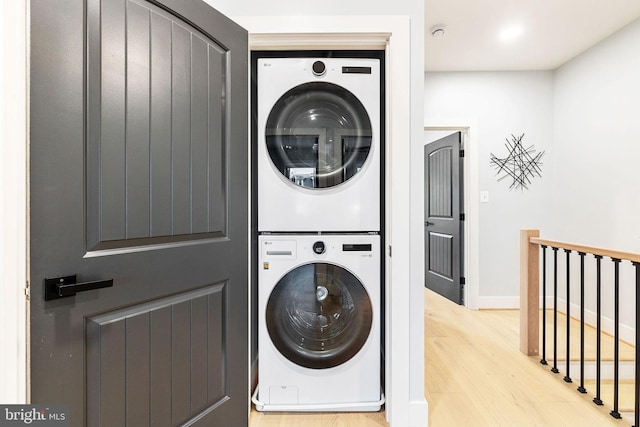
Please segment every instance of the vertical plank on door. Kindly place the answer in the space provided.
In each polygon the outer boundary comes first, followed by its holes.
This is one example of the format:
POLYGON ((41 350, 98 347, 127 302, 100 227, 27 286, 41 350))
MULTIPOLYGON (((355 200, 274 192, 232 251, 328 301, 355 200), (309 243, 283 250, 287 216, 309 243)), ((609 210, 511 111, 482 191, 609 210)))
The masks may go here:
POLYGON ((126 418, 126 426, 145 426, 150 425, 149 403, 150 395, 150 371, 149 366, 150 356, 150 316, 147 311, 125 320, 126 328, 126 418))
POLYGON ((224 358, 226 345, 226 339, 225 332, 226 328, 225 309, 224 301, 227 293, 226 285, 208 296, 208 337, 207 341, 208 345, 208 396, 209 402, 215 402, 223 398, 228 393, 225 388, 226 380, 225 376, 226 368, 226 363, 224 358))
POLYGON ((225 88, 223 83, 226 79, 226 54, 220 51, 210 44, 208 48, 209 70, 209 133, 209 145, 208 149, 209 165, 209 205, 208 232, 222 231, 225 235, 224 225, 226 221, 226 209, 225 178, 227 171, 223 161, 226 157, 225 149, 223 145, 225 129, 221 124, 225 123, 224 110, 224 95, 225 88))
POLYGON ((174 23, 172 27, 172 157, 172 183, 173 235, 191 234, 191 190, 190 186, 191 170, 191 86, 191 33, 181 26, 174 23))
POLYGON ((151 179, 151 236, 170 236, 172 228, 172 215, 171 144, 172 140, 171 121, 171 78, 172 72, 171 49, 171 38, 172 26, 171 22, 158 14, 152 12, 151 17, 151 110, 151 133, 150 137, 151 179))
POLYGON ((126 426, 126 357, 125 322, 120 321, 111 323, 102 324, 100 328, 100 338, 99 342, 100 352, 100 396, 109 396, 109 399, 101 399, 99 411, 100 426, 126 426))
POLYGON ((100 174, 101 208, 100 241, 118 240, 126 238, 125 183, 125 115, 126 66, 125 61, 125 0, 117 1, 101 2, 101 47, 102 77, 100 94, 102 98, 100 126, 100 170, 110 172, 100 174))
POLYGON ((172 418, 171 412, 172 408, 171 400, 172 382, 172 335, 168 332, 172 330, 171 325, 172 310, 171 306, 167 306, 150 312, 150 335, 151 357, 150 363, 151 375, 150 405, 151 425, 169 425, 172 418))
POLYGON ((172 342, 172 411, 172 424, 177 425, 182 423, 187 420, 191 412, 190 402, 191 398, 190 394, 191 390, 190 382, 191 378, 191 338, 190 334, 191 326, 191 305, 189 300, 173 305, 171 332, 172 342))
POLYGON ((208 144, 208 63, 207 58, 208 54, 207 43, 197 36, 192 34, 191 41, 192 56, 191 71, 192 80, 191 85, 191 161, 192 201, 191 205, 192 233, 203 233, 208 231, 208 175, 209 171, 207 154, 208 144))
POLYGON ((150 135, 149 116, 150 100, 149 41, 149 10, 129 1, 127 5, 126 58, 127 79, 126 84, 126 158, 125 162, 126 174, 126 214, 127 222, 126 239, 149 237, 149 217, 150 201, 149 188, 150 184, 149 173, 149 139, 150 135))
POLYGON ((191 370, 190 374, 191 378, 191 412, 195 413, 204 409, 208 403, 207 388, 208 369, 207 358, 207 352, 208 348, 207 343, 208 315, 208 295, 205 295, 191 301, 191 370))

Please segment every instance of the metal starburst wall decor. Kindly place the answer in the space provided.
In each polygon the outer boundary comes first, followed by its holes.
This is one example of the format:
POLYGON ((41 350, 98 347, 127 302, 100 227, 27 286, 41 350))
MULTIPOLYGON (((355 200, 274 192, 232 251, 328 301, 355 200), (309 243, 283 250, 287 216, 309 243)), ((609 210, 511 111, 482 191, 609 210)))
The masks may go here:
POLYGON ((537 153, 533 145, 525 149, 522 143, 524 134, 518 137, 511 135, 511 140, 507 139, 506 147, 508 152, 506 157, 500 158, 491 153, 490 165, 496 169, 496 175, 499 175, 498 181, 508 178, 513 179, 509 189, 517 189, 526 190, 531 183, 531 179, 536 176, 541 177, 541 160, 544 154, 544 151, 537 153))

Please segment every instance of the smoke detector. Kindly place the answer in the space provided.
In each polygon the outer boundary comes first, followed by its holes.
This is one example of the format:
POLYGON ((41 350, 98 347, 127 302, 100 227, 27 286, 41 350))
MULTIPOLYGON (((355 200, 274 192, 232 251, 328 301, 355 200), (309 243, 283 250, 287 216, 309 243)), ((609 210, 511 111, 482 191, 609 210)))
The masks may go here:
POLYGON ((444 35, 445 33, 445 25, 441 24, 438 24, 431 27, 430 30, 432 37, 440 37, 444 35))

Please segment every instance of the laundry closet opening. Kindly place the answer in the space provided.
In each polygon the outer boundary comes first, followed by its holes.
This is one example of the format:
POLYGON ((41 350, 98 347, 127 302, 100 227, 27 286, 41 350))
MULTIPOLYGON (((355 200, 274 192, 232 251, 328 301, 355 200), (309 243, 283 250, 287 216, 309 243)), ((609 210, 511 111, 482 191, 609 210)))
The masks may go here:
POLYGON ((257 376, 254 380, 256 409, 263 411, 377 411, 384 402, 384 320, 385 316, 384 227, 385 103, 384 50, 316 50, 312 51, 252 51, 251 74, 252 261, 252 359, 257 361, 257 376))

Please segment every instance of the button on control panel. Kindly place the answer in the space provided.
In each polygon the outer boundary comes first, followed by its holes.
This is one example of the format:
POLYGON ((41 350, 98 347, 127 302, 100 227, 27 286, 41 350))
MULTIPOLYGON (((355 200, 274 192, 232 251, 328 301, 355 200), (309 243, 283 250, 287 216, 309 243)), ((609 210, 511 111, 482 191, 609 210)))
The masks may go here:
POLYGON ((324 253, 326 250, 325 243, 321 241, 318 241, 313 244, 313 252, 319 255, 324 253))

